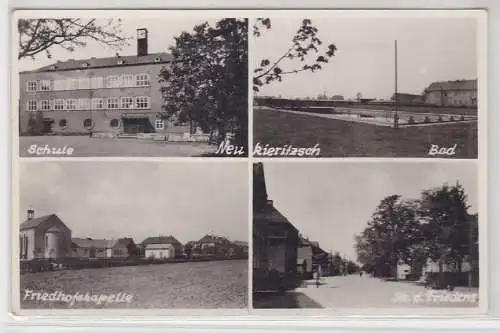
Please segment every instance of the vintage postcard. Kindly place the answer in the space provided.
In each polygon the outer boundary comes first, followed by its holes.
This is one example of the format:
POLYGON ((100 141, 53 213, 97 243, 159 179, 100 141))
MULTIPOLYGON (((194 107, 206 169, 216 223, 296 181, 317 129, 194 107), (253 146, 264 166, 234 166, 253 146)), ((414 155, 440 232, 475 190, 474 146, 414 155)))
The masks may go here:
POLYGON ((460 162, 431 160, 427 162, 347 162, 343 163, 273 162, 256 163, 253 167, 253 308, 260 309, 308 309, 317 315, 327 309, 342 313, 403 313, 407 314, 466 313, 483 310, 485 305, 485 277, 484 216, 478 213, 482 204, 477 180, 478 167, 475 161, 460 162))
POLYGON ((19 283, 12 289, 17 290, 18 310, 79 309, 248 309, 248 164, 243 162, 221 164, 209 162, 192 163, 184 162, 104 162, 92 161, 40 162, 31 160, 22 162, 19 167, 19 213, 15 226, 18 230, 17 269, 17 276, 13 280, 19 283))
POLYGON ((151 156, 155 157, 220 156, 242 157, 247 155, 248 133, 248 74, 247 19, 218 17, 208 11, 188 16, 163 12, 159 15, 135 15, 129 11, 122 14, 107 11, 73 11, 61 13, 52 11, 20 11, 13 16, 14 44, 13 57, 17 107, 20 157, 54 156, 58 157, 105 156, 151 156))
POLYGON ((485 14, 480 11, 408 11, 336 11, 308 16, 288 15, 277 13, 251 20, 252 30, 250 41, 252 52, 251 67, 253 78, 253 153, 255 157, 409 157, 478 158, 478 118, 484 116, 485 108, 483 91, 486 77, 481 77, 479 67, 485 65, 485 14))

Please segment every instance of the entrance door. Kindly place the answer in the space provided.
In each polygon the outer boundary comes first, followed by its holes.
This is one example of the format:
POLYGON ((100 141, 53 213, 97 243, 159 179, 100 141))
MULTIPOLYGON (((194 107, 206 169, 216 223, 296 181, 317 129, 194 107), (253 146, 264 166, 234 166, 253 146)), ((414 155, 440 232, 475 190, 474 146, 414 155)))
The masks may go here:
POLYGON ((96 256, 96 249, 95 247, 91 247, 89 250, 89 257, 91 258, 95 258, 96 256))
POLYGON ((51 119, 44 118, 43 120, 43 124, 42 133, 46 134, 51 132, 52 131, 52 127, 54 123, 54 121, 55 120, 51 119))
POLYGON ((149 133, 153 132, 153 129, 148 118, 143 118, 129 119, 126 118, 122 119, 124 131, 124 133, 129 134, 145 133, 149 133))

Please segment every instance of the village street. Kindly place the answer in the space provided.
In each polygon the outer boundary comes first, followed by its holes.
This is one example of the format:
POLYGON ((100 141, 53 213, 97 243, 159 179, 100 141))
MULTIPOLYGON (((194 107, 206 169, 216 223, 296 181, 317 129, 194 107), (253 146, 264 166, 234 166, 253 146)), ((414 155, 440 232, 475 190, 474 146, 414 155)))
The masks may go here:
POLYGON ((473 307, 478 305, 478 288, 459 287, 452 291, 437 290, 427 289, 423 286, 413 282, 401 281, 387 281, 382 279, 365 276, 361 277, 355 274, 346 276, 322 277, 320 286, 316 287, 315 281, 311 280, 307 281, 300 287, 281 296, 275 295, 264 300, 254 298, 255 308, 322 308, 343 309, 356 308, 360 309, 367 308, 452 307, 473 307))
POLYGON ((312 280, 307 281, 302 287, 296 289, 295 292, 303 294, 326 308, 369 308, 412 307, 472 307, 477 305, 477 299, 475 296, 478 292, 477 288, 457 288, 453 291, 433 290, 427 289, 423 286, 413 282, 401 281, 388 281, 368 276, 362 276, 356 275, 343 276, 325 277, 321 279, 321 284, 318 288, 312 280))

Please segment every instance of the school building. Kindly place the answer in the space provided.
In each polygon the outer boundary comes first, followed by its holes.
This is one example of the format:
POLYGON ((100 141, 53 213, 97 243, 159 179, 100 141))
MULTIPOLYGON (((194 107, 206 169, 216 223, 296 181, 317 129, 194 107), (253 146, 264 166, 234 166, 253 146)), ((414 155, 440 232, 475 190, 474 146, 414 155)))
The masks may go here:
POLYGON ((184 132, 190 129, 186 126, 177 127, 171 122, 167 122, 161 115, 163 103, 159 76, 161 69, 172 61, 172 55, 165 53, 148 54, 148 31, 144 29, 137 29, 137 55, 123 56, 77 60, 58 61, 51 65, 20 73, 20 103, 19 107, 20 119, 20 134, 28 134, 37 128, 36 133, 76 134, 105 133, 120 134, 184 132))

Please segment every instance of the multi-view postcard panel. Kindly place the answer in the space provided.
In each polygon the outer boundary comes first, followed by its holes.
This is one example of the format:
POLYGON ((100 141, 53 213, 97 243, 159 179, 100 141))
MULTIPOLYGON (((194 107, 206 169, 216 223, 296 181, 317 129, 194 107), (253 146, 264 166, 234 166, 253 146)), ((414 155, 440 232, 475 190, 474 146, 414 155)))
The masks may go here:
POLYGON ((485 187, 482 148, 485 92, 483 15, 478 11, 351 11, 253 12, 249 11, 207 12, 89 12, 38 12, 16 13, 14 77, 14 178, 13 202, 14 308, 20 310, 80 309, 185 310, 215 310, 210 314, 250 314, 266 312, 288 315, 279 309, 302 309, 297 313, 373 313, 396 314, 469 313, 481 311, 486 304, 485 187))
POLYGON ((60 157, 125 156, 160 157, 220 156, 247 157, 248 127, 247 19, 206 17, 200 18, 173 17, 146 19, 127 16, 108 18, 80 17, 76 18, 43 20, 29 17, 19 19, 19 33, 20 45, 17 66, 19 74, 19 152, 21 157, 50 156, 60 157))
POLYGON ((80 309, 84 308, 187 309, 248 308, 248 170, 246 162, 221 165, 213 163, 103 162, 73 162, 25 162, 20 167, 19 250, 20 309, 80 309))
POLYGON ((257 19, 253 21, 262 33, 249 37, 252 48, 252 68, 254 72, 253 133, 254 157, 409 157, 478 158, 478 107, 479 103, 478 64, 478 17, 474 15, 389 15, 345 15, 302 17, 279 16, 271 19, 272 26, 266 25, 267 21, 257 19), (456 41, 457 34, 467 41, 468 48, 464 50, 456 41))
POLYGON ((424 163, 389 162, 375 163, 254 163, 253 224, 253 307, 257 309, 322 308, 341 309, 408 309, 424 309, 449 308, 466 309, 479 307, 479 277, 482 272, 479 262, 479 210, 477 176, 477 165, 472 161, 459 164, 438 162, 424 163))

